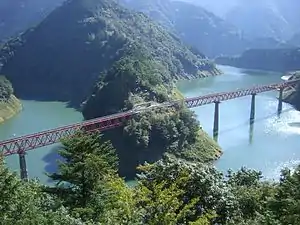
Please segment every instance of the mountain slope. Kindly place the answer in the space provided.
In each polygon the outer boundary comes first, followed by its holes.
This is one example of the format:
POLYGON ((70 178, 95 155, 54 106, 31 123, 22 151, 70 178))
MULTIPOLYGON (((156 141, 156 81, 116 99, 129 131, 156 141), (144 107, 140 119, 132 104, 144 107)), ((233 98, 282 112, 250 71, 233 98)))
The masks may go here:
POLYGON ((230 10, 238 4, 239 0, 228 0, 224 1, 216 0, 182 0, 180 1, 188 2, 193 4, 198 5, 214 13, 214 14, 223 18, 224 15, 230 10))
POLYGON ((167 68, 168 73, 162 74, 163 80, 169 81, 175 78, 193 76, 202 76, 215 71, 215 66, 200 53, 193 53, 178 40, 142 14, 134 13, 119 6, 113 1, 97 0, 69 1, 49 15, 40 25, 24 34, 20 37, 11 41, 3 47, 0 54, 5 61, 2 71, 12 82, 17 95, 24 98, 35 98, 70 101, 80 103, 89 95, 91 88, 101 72, 111 66, 117 60, 135 48, 144 49, 157 60, 159 66, 167 68))
POLYGON ((276 39, 280 41, 285 41, 291 37, 296 32, 300 32, 300 17, 299 15, 300 1, 298 0, 230 0, 226 1, 214 0, 181 0, 190 2, 196 5, 199 5, 221 17, 227 22, 235 26, 239 29, 243 31, 243 35, 248 39, 267 37, 276 39))
POLYGON ((17 113, 21 111, 22 107, 21 102, 15 97, 13 93, 13 89, 11 84, 5 77, 1 76, 0 77, 0 123, 1 123, 6 120, 17 114, 17 113))
MULTIPOLYGON (((4 63, 2 71, 12 82, 17 95, 23 98, 70 101, 78 106, 83 100, 82 111, 85 119, 89 119, 129 110, 139 110, 150 104, 156 104, 181 98, 176 89, 173 81, 180 78, 189 78, 220 74, 213 63, 206 59, 204 55, 195 50, 191 51, 172 35, 141 13, 134 13, 122 7, 110 0, 73 0, 67 2, 48 16, 39 26, 25 33, 19 38, 14 39, 2 47, 0 60, 4 63)), ((136 115, 121 127, 104 132, 104 138, 112 141, 120 159, 120 175, 134 178, 137 165, 146 161, 153 162, 159 159, 166 153, 188 160, 206 162, 217 158, 220 154, 220 147, 202 130, 194 114, 185 108, 184 105, 179 104, 175 107, 157 109, 153 108, 147 112, 136 115)))
POLYGON ((288 28, 287 23, 278 11, 276 7, 272 4, 267 4, 267 2, 255 1, 248 2, 244 1, 244 2, 235 7, 227 13, 226 17, 225 17, 227 21, 233 24, 244 31, 246 35, 252 38, 263 37, 272 37, 278 39, 285 39, 289 35, 291 35, 291 30, 288 28))
POLYGON ((267 70, 284 72, 291 71, 300 70, 300 48, 289 48, 287 49, 252 49, 244 52, 241 56, 237 57, 220 57, 216 59, 216 62, 220 64, 229 65, 242 68, 255 69, 267 70))
POLYGON ((245 42, 241 36, 240 32, 234 27, 228 24, 220 18, 200 7, 185 2, 164 0, 122 0, 124 5, 133 9, 143 12, 160 23, 171 31, 177 34, 184 42, 196 47, 207 55, 213 57, 220 54, 228 54, 230 55, 240 53, 245 47, 245 42))
POLYGON ((289 45, 273 38, 265 36, 265 37, 250 38, 244 35, 244 32, 231 25, 222 19, 207 11, 203 8, 187 2, 164 0, 121 0, 125 6, 142 12, 146 14, 180 37, 185 43, 195 47, 210 57, 215 57, 221 55, 234 55, 241 54, 244 50, 252 48, 263 48, 267 49, 281 47, 289 47, 289 45))
POLYGON ((55 8, 66 0, 50 0, 52 1, 44 0, 1 0, 0 3, 0 43, 2 39, 8 38, 13 35, 17 33, 25 30, 39 22, 44 18, 55 8))

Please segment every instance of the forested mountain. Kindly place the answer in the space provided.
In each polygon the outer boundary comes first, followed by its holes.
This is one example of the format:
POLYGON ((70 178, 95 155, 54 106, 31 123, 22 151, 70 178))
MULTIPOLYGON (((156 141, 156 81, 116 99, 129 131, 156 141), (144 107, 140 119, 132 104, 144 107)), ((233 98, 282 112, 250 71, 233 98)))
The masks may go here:
POLYGON ((152 18, 160 23, 172 32, 177 34, 184 42, 195 47, 210 57, 215 57, 219 55, 232 55, 241 54, 244 50, 252 48, 269 48, 288 47, 288 44, 270 37, 263 37, 251 38, 245 35, 243 31, 237 28, 219 17, 199 6, 187 2, 166 0, 121 0, 125 6, 142 12, 148 15, 152 18))
POLYGON ((11 84, 5 77, 1 76, 0 77, 0 102, 3 101, 5 101, 10 98, 10 97, 13 93, 13 89, 11 84))
POLYGON ((29 97, 36 96, 54 98, 65 100, 83 100, 87 97, 89 90, 97 79, 101 71, 108 68, 117 60, 129 52, 139 48, 153 57, 159 65, 165 67, 168 72, 162 75, 164 80, 169 80, 173 77, 193 76, 200 76, 201 70, 209 73, 214 69, 214 65, 207 61, 201 53, 194 54, 187 48, 174 36, 169 35, 165 30, 141 14, 133 13, 118 6, 113 1, 89 0, 81 1, 80 0, 68 1, 63 7, 57 9, 38 26, 6 44, 2 50, 2 57, 7 56, 2 72, 11 80, 18 95, 22 97, 29 97))
POLYGON ((237 57, 220 57, 216 59, 216 62, 220 64, 229 65, 242 68, 256 69, 276 71, 285 72, 299 70, 300 68, 300 48, 291 48, 287 49, 281 48, 283 49, 252 49, 244 52, 241 56, 237 57))
POLYGON ((212 166, 199 163, 191 163, 167 157, 153 164, 145 164, 139 167, 138 183, 133 187, 128 187, 123 179, 116 173, 118 162, 114 149, 109 142, 105 142, 101 137, 99 145, 99 135, 95 133, 91 135, 78 133, 69 139, 63 141, 63 148, 59 151, 62 158, 59 162, 58 172, 47 175, 56 183, 54 187, 45 186, 33 181, 22 181, 8 170, 0 157, 0 186, 2 192, 0 196, 1 208, 0 214, 2 224, 17 224, 22 225, 33 224, 46 225, 50 224, 73 225, 217 225, 299 225, 299 206, 300 166, 296 168, 294 172, 288 169, 282 170, 279 182, 265 181, 261 172, 243 168, 237 172, 229 171, 225 175, 218 171, 212 166))
POLYGON ((200 6, 204 8, 223 18, 226 14, 230 10, 234 7, 238 5, 238 2, 241 0, 228 0, 224 1, 216 0, 182 0, 180 1, 187 2, 200 6))
MULTIPOLYGON (((299 4, 295 2, 288 3, 277 0, 276 7, 283 10, 274 13, 272 8, 268 7, 261 3, 243 2, 240 0, 232 0, 225 3, 218 1, 205 1, 187 0, 181 1, 159 0, 147 0, 143 1, 139 0, 119 0, 120 3, 126 3, 125 5, 145 13, 178 35, 184 42, 197 48, 208 56, 213 57, 217 56, 221 54, 230 55, 240 54, 243 51, 250 48, 266 48, 287 47, 295 42, 289 42, 285 44, 281 37, 283 35, 291 37, 292 33, 286 31, 287 29, 292 31, 298 29, 300 24, 297 19, 298 14, 293 13, 293 4, 299 4), (222 19, 201 7, 200 5, 222 17, 222 19), (185 2, 193 2, 199 3, 197 7, 185 2), (256 21, 256 14, 264 19, 260 21, 256 21), (288 24, 283 25, 284 29, 279 26, 283 20, 288 24), (230 11, 227 16, 225 14, 230 11), (271 13, 265 13, 271 11, 271 13)), ((5 0, 0 2, 0 41, 27 29, 29 27, 37 24, 56 7, 61 4, 64 0, 45 1, 29 0, 21 0, 11 1, 5 0)))
POLYGON ((192 4, 179 1, 161 0, 123 0, 124 5, 139 11, 141 11, 160 23, 171 31, 179 35, 180 38, 188 44, 194 46, 207 55, 211 57, 221 54, 228 54, 230 55, 240 53, 245 47, 245 42, 238 29, 228 24, 220 18, 209 12, 200 6, 196 7, 192 4))
POLYGON ((300 1, 296 0, 251 0, 253 1, 245 0, 230 0, 226 1, 212 0, 183 0, 188 1, 206 8, 222 18, 227 22, 235 25, 238 29, 242 30, 244 35, 251 39, 265 37, 271 37, 280 41, 287 40, 296 32, 300 30, 300 17, 298 12, 300 7, 300 1))
MULTIPOLYGON (((195 49, 191 50, 182 44, 177 37, 168 33, 163 27, 158 25, 143 14, 133 12, 118 5, 114 0, 70 0, 50 14, 40 25, 5 44, 1 50, 0 55, 4 64, 1 73, 7 77, 12 83, 17 96, 21 98, 68 101, 76 106, 85 101, 83 105, 84 118, 89 119, 131 109, 144 101, 160 102, 169 101, 179 97, 173 85, 173 81, 180 78, 189 78, 220 74, 212 62, 206 59, 204 55, 195 49)), ((193 160, 207 161, 216 157, 220 153, 219 148, 201 129, 196 119, 192 113, 179 106, 177 109, 163 109, 138 115, 123 128, 113 130, 106 133, 106 138, 110 139, 118 150, 122 174, 134 176, 137 163, 147 160, 155 161, 161 157, 164 152, 169 151, 173 154, 193 160)))
POLYGON ((225 17, 226 21, 227 21, 233 24, 244 31, 246 35, 252 38, 263 37, 272 37, 279 40, 285 40, 291 37, 293 33, 293 29, 282 15, 274 3, 266 1, 244 1, 242 2, 227 13, 225 17))
POLYGON ((34 25, 38 23, 50 13, 53 9, 61 4, 65 0, 16 0, 10 1, 12 0, 0 0, 0 41, 18 33, 23 31, 29 27, 34 25))

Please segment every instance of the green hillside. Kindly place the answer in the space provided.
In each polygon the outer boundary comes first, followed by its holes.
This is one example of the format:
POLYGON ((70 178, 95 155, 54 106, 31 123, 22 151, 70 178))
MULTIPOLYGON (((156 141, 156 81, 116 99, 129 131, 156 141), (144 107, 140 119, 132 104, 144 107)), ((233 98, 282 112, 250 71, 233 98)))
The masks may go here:
POLYGON ((163 76, 168 80, 183 77, 200 77, 206 74, 217 74, 215 66, 204 58, 200 53, 194 54, 175 37, 171 35, 162 28, 140 13, 134 13, 119 6, 114 1, 88 0, 81 1, 76 0, 67 2, 48 16, 40 25, 33 29, 28 31, 20 37, 9 42, 2 50, 0 54, 7 56, 2 71, 11 81, 18 96, 28 98, 40 98, 70 101, 80 103, 88 96, 93 85, 102 71, 108 69, 117 60, 121 59, 130 49, 135 48, 149 52, 159 65, 166 68, 167 73, 163 76))
MULTIPOLYGON (((160 102, 172 100, 178 96, 174 83, 177 79, 189 79, 220 74, 213 63, 197 50, 188 48, 176 37, 141 13, 136 13, 119 6, 116 2, 109 0, 73 0, 67 2, 48 16, 40 25, 4 45, 0 53, 3 64, 2 73, 6 75, 13 85, 17 95, 22 98, 29 99, 69 101, 71 105, 77 106, 82 105, 83 114, 86 119, 93 118, 131 109, 137 104, 147 101, 160 102)), ((114 129, 105 133, 105 138, 111 140, 118 152, 120 159, 120 170, 122 175, 134 176, 137 165, 146 161, 155 161, 161 158, 165 152, 187 159, 205 162, 215 159, 220 155, 220 147, 209 138, 205 132, 201 130, 194 114, 183 107, 153 111, 136 117, 123 128, 114 129)))

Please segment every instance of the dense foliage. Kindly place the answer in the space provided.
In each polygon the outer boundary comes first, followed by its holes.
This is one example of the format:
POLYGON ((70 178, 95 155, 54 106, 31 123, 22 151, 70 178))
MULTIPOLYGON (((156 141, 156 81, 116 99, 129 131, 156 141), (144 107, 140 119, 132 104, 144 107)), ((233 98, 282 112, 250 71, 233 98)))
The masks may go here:
POLYGON ((211 224, 232 225, 298 225, 300 216, 299 206, 300 174, 300 166, 293 172, 286 169, 282 171, 280 181, 276 183, 262 181, 262 173, 244 168, 236 172, 229 171, 225 177, 213 167, 199 163, 188 163, 184 161, 167 157, 154 164, 145 164, 139 167, 140 172, 136 185, 130 188, 125 184, 124 180, 117 175, 117 159, 112 145, 97 134, 88 134, 78 133, 71 139, 63 140, 63 147, 59 152, 62 157, 57 173, 48 175, 56 182, 54 187, 43 186, 34 181, 26 182, 22 181, 6 169, 2 159, 0 166, 0 206, 1 224, 9 225, 13 224, 24 225, 33 224, 104 225, 132 225, 145 224, 154 225, 158 224, 167 225, 207 225, 211 224))
MULTIPOLYGON (((135 108, 137 104, 150 101, 160 103, 178 98, 178 92, 174 87, 174 81, 182 78, 188 79, 220 74, 213 63, 198 51, 184 46, 177 37, 169 33, 161 26, 155 23, 142 13, 137 13, 127 9, 110 0, 70 0, 52 13, 37 27, 29 30, 20 37, 12 40, 3 46, 0 52, 0 59, 3 63, 2 72, 12 81, 15 92, 21 98, 62 100, 69 101, 77 106, 84 102, 82 110, 85 119, 90 119, 135 108)), ((216 158, 220 151, 218 146, 201 130, 195 116, 181 107, 178 109, 162 110, 136 117, 123 128, 115 129, 104 134, 104 138, 111 141, 119 156, 122 175, 127 176, 134 176, 137 164, 148 160, 152 162, 161 158, 166 151, 178 156, 199 161, 208 161, 216 158), (196 147, 191 149, 191 145, 196 147)))
POLYGON ((8 99, 9 99, 9 98, 13 93, 13 89, 11 84, 4 76, 0 76, 0 101, 4 101, 8 99))
POLYGON ((156 61, 156 71, 161 69, 168 72, 164 75, 170 80, 182 77, 196 76, 200 77, 204 75, 217 73, 214 64, 207 60, 202 54, 194 53, 181 43, 179 39, 171 35, 162 27, 158 25, 142 14, 128 10, 118 5, 114 0, 69 0, 61 7, 55 10, 42 22, 36 27, 26 32, 21 36, 8 42, 2 49, 0 58, 5 57, 2 71, 12 82, 17 95, 21 97, 71 101, 78 104, 85 100, 90 94, 92 88, 101 73, 111 68, 114 63, 129 54, 132 48, 148 52, 156 61))
POLYGON ((180 1, 174 1, 166 0, 162 1, 156 0, 145 0, 141 1, 135 0, 122 0, 123 4, 128 7, 141 11, 160 23, 172 32, 177 34, 180 38, 190 45, 193 46, 202 51, 207 55, 211 57, 221 54, 231 54, 229 55, 240 53, 246 46, 247 42, 242 37, 240 33, 237 29, 218 17, 199 6, 180 1))
MULTIPOLYGON (((105 138, 111 140, 117 151, 120 161, 121 174, 128 177, 134 176, 136 172, 136 166, 146 160, 152 162, 160 159, 165 152, 193 161, 209 161, 216 158, 220 153, 220 149, 200 128, 200 126, 194 114, 181 105, 176 106, 178 107, 154 109, 135 115, 132 120, 128 121, 124 128, 119 128, 109 131, 104 134, 105 138)), ((143 109, 144 105, 138 106, 146 101, 155 104, 180 98, 177 93, 170 80, 170 71, 159 65, 159 60, 152 56, 147 52, 136 50, 132 49, 129 55, 116 62, 112 68, 106 72, 94 88, 94 92, 88 100, 83 108, 83 115, 87 119, 103 116, 122 111, 143 109)))
MULTIPOLYGON (((182 1, 176 1, 166 0, 162 1, 158 0, 120 0, 126 6, 142 12, 146 14, 163 25, 165 27, 172 32, 176 34, 186 43, 197 48, 209 57, 215 57, 221 55, 233 55, 240 54, 245 50, 251 48, 276 48, 290 45, 283 43, 271 37, 266 37, 259 32, 257 38, 250 38, 244 35, 243 29, 241 30, 238 29, 230 23, 199 6, 182 1)), ((257 23, 253 25, 257 27, 261 24, 257 23)), ((219 2, 214 4, 219 5, 219 2)), ((203 3, 202 0, 199 4, 203 3)))

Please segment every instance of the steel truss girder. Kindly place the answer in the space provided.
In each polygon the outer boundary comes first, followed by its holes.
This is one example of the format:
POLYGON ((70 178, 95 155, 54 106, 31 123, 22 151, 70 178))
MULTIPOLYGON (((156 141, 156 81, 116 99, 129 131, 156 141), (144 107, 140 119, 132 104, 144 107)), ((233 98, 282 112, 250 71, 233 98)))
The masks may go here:
MULTIPOLYGON (((73 135, 76 131, 83 130, 87 132, 102 131, 121 126, 134 115, 138 113, 142 113, 159 107, 169 107, 182 102, 180 101, 173 101, 175 102, 164 103, 156 107, 141 109, 137 111, 129 111, 115 114, 75 124, 61 127, 45 131, 23 136, 4 141, 0 141, 0 153, 2 152, 4 156, 15 154, 23 153, 27 151, 53 144, 59 142, 63 138, 73 135)), ((265 85, 229 92, 218 93, 192 98, 188 98, 184 100, 188 108, 191 108, 203 105, 232 99, 249 95, 256 94, 277 89, 282 89, 296 84, 299 80, 292 80, 294 81, 289 81, 278 84, 265 85)))
POLYGON ((197 107, 200 106, 213 103, 215 102, 219 102, 237 98, 260 93, 278 89, 286 88, 286 87, 295 85, 298 80, 296 81, 291 81, 278 84, 275 84, 258 86, 246 89, 241 89, 236 91, 219 93, 196 97, 190 98, 185 99, 186 106, 189 108, 197 107))
POLYGON ((79 123, 72 125, 65 126, 29 135, 23 136, 5 141, 0 141, 0 152, 2 152, 4 156, 21 153, 41 147, 57 143, 63 138, 65 138, 74 135, 76 131, 83 130, 87 132, 102 131, 121 126, 124 122, 131 118, 134 113, 130 113, 126 113, 116 114, 114 116, 108 117, 103 118, 103 117, 92 120, 86 121, 82 123, 79 123))

